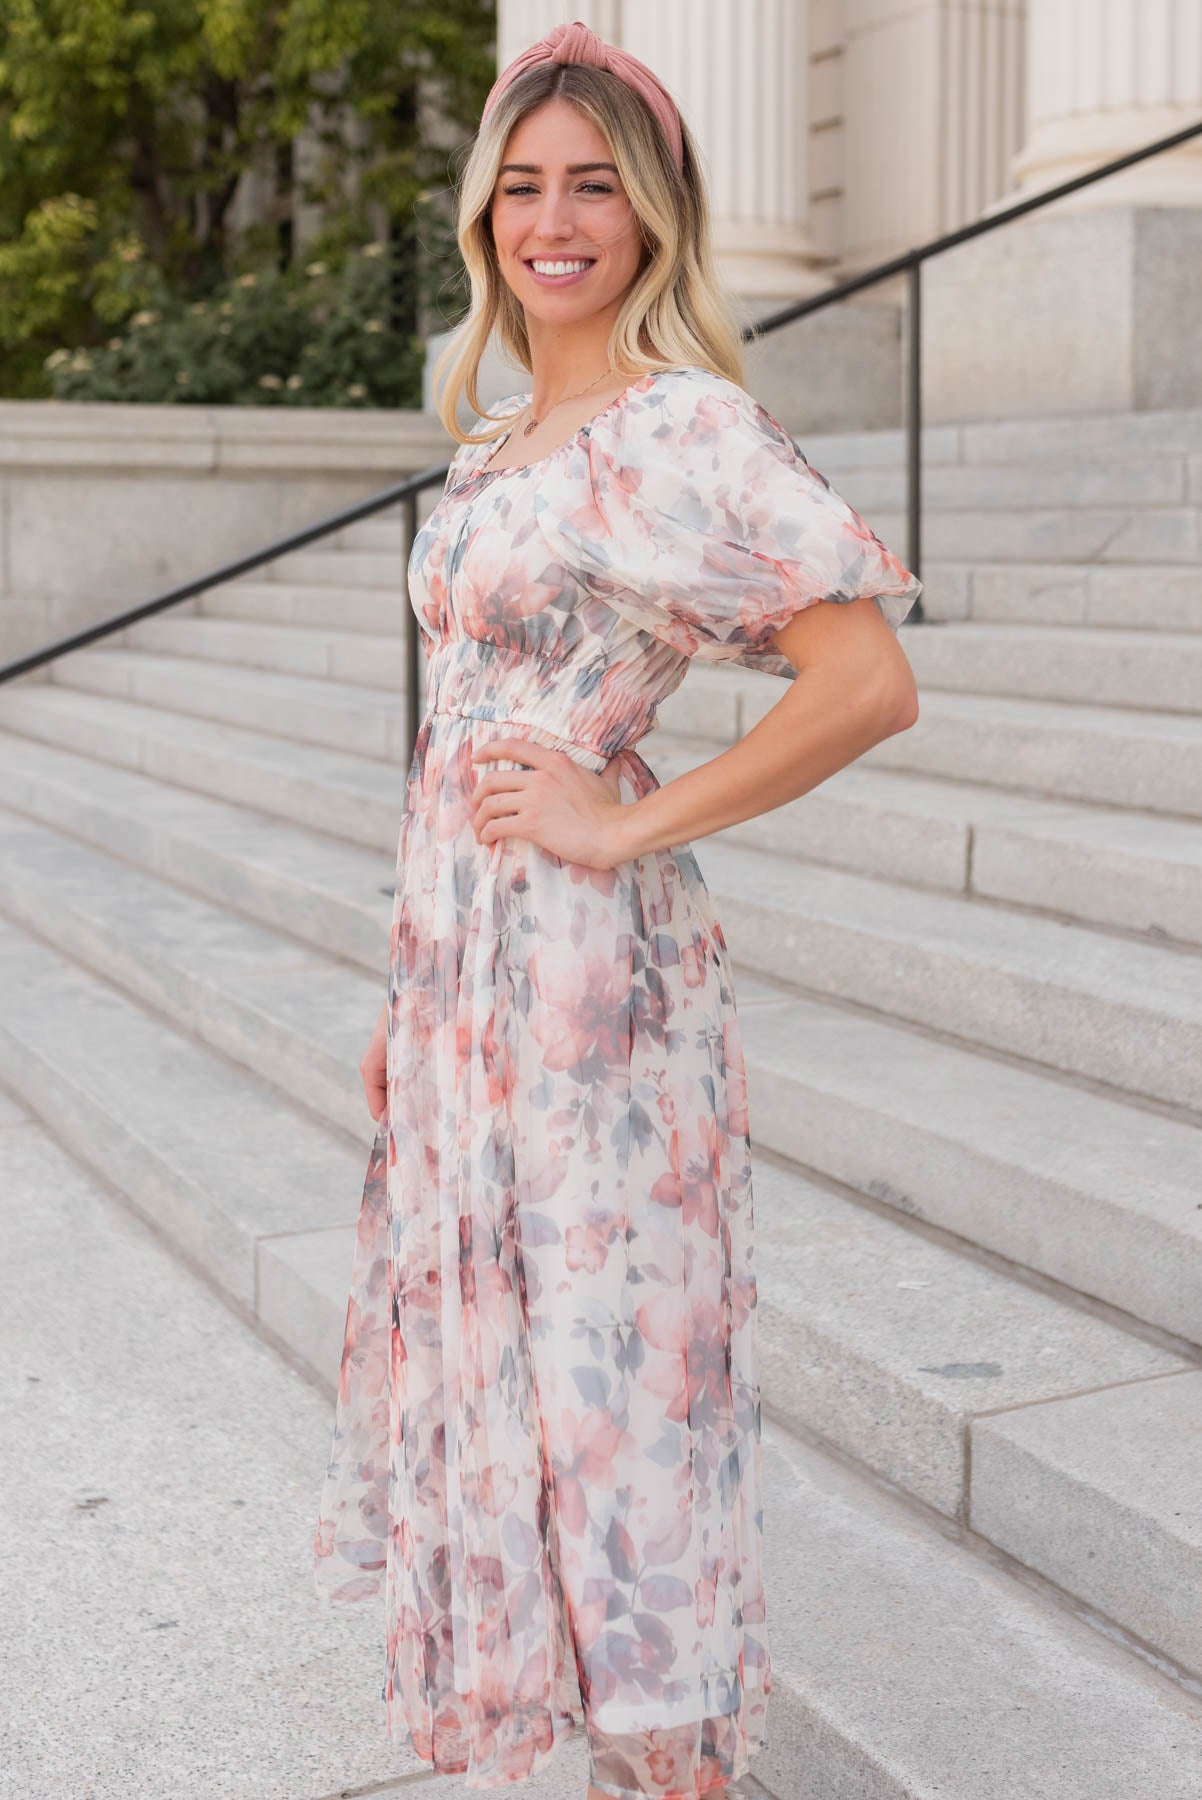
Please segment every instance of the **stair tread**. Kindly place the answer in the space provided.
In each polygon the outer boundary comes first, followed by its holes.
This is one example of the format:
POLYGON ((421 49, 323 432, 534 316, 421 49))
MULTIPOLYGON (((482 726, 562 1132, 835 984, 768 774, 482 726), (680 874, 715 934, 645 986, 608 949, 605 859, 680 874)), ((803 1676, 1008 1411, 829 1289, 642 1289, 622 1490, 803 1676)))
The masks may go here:
POLYGON ((815 1799, 854 1791, 868 1800, 1000 1800, 1127 1800, 1154 1793, 1158 1800, 1192 1800, 1202 1778, 1202 1704, 963 1546, 937 1535, 767 1418, 763 1443, 770 1644, 777 1688, 770 1703, 768 1740, 753 1768, 770 1792, 815 1799))
MULTIPOLYGON (((1111 994, 1146 1006, 1155 992, 1174 1011, 1194 1018, 1202 1004, 1202 962, 1170 947, 1124 940, 1122 959, 1115 957, 1113 937, 1090 926, 1011 909, 988 900, 918 889, 726 843, 716 834, 699 842, 698 854, 720 893, 752 896, 788 915, 841 918, 850 926, 1042 977, 1096 989, 1096 977, 1105 974, 1111 994)), ((375 762, 166 712, 149 719, 150 709, 108 699, 92 702, 100 718, 153 730, 188 743, 218 742, 246 756, 395 800, 399 830, 404 779, 399 770, 375 762)), ((60 776, 141 803, 130 773, 12 734, 3 749, 18 767, 57 769, 60 776)), ((1099 814, 1091 821, 1080 807, 1069 807, 1070 826, 1103 839, 1122 821, 1138 821, 1139 814, 1099 814)), ((237 810, 201 795, 185 794, 192 816, 224 820, 237 810)), ((1183 824, 1166 834, 1191 860, 1197 855, 1202 828, 1183 824)), ((848 791, 871 794, 888 778, 846 769, 848 791)), ((47 686, 39 691, 37 704, 71 704, 66 692, 47 686)), ((282 839, 303 848, 310 837, 302 828, 278 825, 282 839)), ((169 818, 177 790, 159 783, 158 809, 169 818)), ((1038 805, 1034 823, 1048 829, 1057 823, 1056 810, 1038 805)), ((352 846, 343 846, 347 868, 356 865, 352 846)), ((1161 836, 1157 825, 1143 827, 1155 844, 1161 836)))
MULTIPOLYGON (((315 705, 341 704, 373 707, 386 714, 395 713, 399 702, 396 692, 333 679, 221 664, 220 679, 223 690, 233 683, 250 697, 266 689, 315 705)), ((82 649, 72 653, 70 664, 53 682, 42 685, 85 689, 89 668, 101 662, 110 670, 126 671, 154 678, 156 674, 184 669, 192 682, 201 678, 192 663, 182 657, 148 651, 112 647, 100 650, 82 649)))
POLYGON ((1004 1549, 1174 1657, 1185 1669, 1202 1670, 1202 1611, 1195 1601, 1202 1547, 1202 1369, 1168 1378, 1086 1393, 976 1421, 972 1427, 974 1454, 974 1524, 1004 1549), (1119 1540, 1124 1547, 1121 1558, 1105 1554, 1119 1540))
POLYGON ((67 1145, 92 1132, 100 1145, 114 1131, 135 1145, 150 1184, 158 1175, 177 1191, 165 1201, 159 1227, 230 1280, 232 1291, 244 1298, 253 1291, 253 1251, 257 1238, 346 1223, 355 1217, 366 1154, 313 1116, 299 1094, 289 1099, 143 1008, 36 937, 0 917, 0 978, 6 998, 0 1036, 26 1073, 37 1072, 38 1087, 55 1096, 53 1110, 67 1145), (62 1051, 69 1030, 70 1055, 62 1051))
MULTIPOLYGON (((1202 1157, 1202 1137, 1190 1127, 1053 1079, 1035 1068, 1019 1068, 960 1045, 934 1040, 903 1025, 842 1008, 835 1003, 798 998, 748 975, 745 983, 770 1010, 755 1013, 757 1034, 768 1045, 795 1028, 799 1047, 819 1043, 820 1029, 835 1034, 809 1062, 807 1078, 850 1083, 843 1091, 863 1097, 878 1089, 882 1111, 949 1129, 961 1115, 948 1116, 946 1097, 954 1070, 973 1087, 972 1118, 987 1126, 993 1116, 1003 1137, 1013 1134, 1013 1154, 1040 1143, 1060 1172, 1069 1145, 1104 1192, 1112 1173, 1119 1190, 1129 1183, 1134 1195, 1154 1200, 1157 1184, 1140 1185, 1141 1162, 1160 1133, 1175 1147, 1157 1173, 1160 1183, 1169 1177, 1173 1157, 1184 1160, 1192 1143, 1202 1157), (840 1064, 839 1042, 855 1045, 845 1064, 840 1064), (1037 1124, 1055 1120, 1047 1137, 1037 1124)), ((9 766, 67 786, 85 797, 94 814, 113 808, 172 838, 209 846, 216 854, 253 863, 269 879, 304 880, 315 890, 370 907, 382 917, 389 902, 378 890, 391 882, 393 867, 384 856, 224 801, 166 785, 153 778, 22 738, 0 738, 0 750, 9 766)), ((841 910, 848 889, 840 882, 826 893, 825 911, 841 910)), ((941 919, 924 929, 939 940, 947 934, 941 919)), ((758 865, 749 885, 762 890, 758 865)), ((882 886, 868 879, 867 891, 882 886)), ((713 841, 701 852, 709 859, 713 841)))
POLYGON ((0 732, 0 753, 8 769, 58 784, 84 797, 97 814, 109 810, 141 825, 146 842, 156 833, 168 840, 205 845, 214 855, 251 865, 351 903, 353 896, 374 897, 385 882, 392 886, 395 859, 361 846, 279 818, 255 808, 169 784, 147 774, 98 761, 64 749, 0 732))
MULTIPOLYGON (((832 1002, 771 992, 770 983, 759 983, 764 999, 741 1010, 745 1043, 758 1080, 813 1092, 878 1115, 900 1139, 920 1135, 920 1143, 973 1148, 982 1158, 1103 1206, 1131 1213, 1152 1227, 1168 1228, 1181 1243, 1202 1246, 1202 1133, 1191 1123, 1151 1111, 1126 1098, 1093 1092, 1031 1066, 1009 1063, 973 1047, 932 1038, 899 1022, 856 1012, 832 1002)), ((906 1213, 929 1218, 922 1182, 899 1169, 869 1168, 862 1145, 847 1144, 848 1169, 863 1165, 863 1178, 848 1177, 906 1213)), ((934 1174, 920 1164, 915 1176, 934 1174)))
MULTIPOLYGON (((864 1800, 997 1800, 1000 1794, 1047 1800, 1128 1800, 1148 1792, 1161 1800, 1193 1800, 1202 1782, 1202 1703, 1122 1647, 921 1517, 768 1417, 763 1428, 765 1570, 773 1677, 766 1741, 754 1764, 753 1790, 816 1799, 855 1787, 864 1800)), ((211 1305, 203 1304, 190 1324, 184 1284, 137 1229, 118 1231, 103 1189, 84 1173, 67 1175, 56 1150, 51 1173, 81 1218, 81 1252, 68 1267, 72 1280, 101 1249, 101 1337, 125 1369, 143 1368, 159 1327, 114 1335, 108 1325, 144 1315, 136 1301, 156 1279, 182 1328, 184 1383, 168 1391, 169 1402, 185 1397, 202 1429, 213 1410, 197 1412, 196 1371, 219 1334, 227 1386, 262 1399, 261 1414, 277 1430, 278 1448, 254 1464, 255 1491, 270 1503, 272 1466, 289 1493, 304 1459, 291 1453, 299 1437, 321 1445, 326 1410, 239 1325, 223 1331, 211 1305)), ((301 1248, 331 1270, 330 1293, 298 1283, 289 1315, 340 1327, 354 1232, 352 1227, 272 1238, 263 1245, 264 1269, 301 1248)), ((343 1779, 362 1786, 395 1778, 395 1758, 359 1746, 348 1764, 345 1729, 319 1727, 306 1753, 323 1791, 343 1779)), ((46 1160, 45 1144, 27 1124, 5 1133, 4 1186, 20 1198, 33 1191, 46 1160)), ((277 1165, 251 1152, 242 1175, 250 1183, 312 1178, 285 1148, 277 1165)), ((41 1294, 49 1254, 27 1259, 22 1243, 22 1292, 41 1294)), ((565 1745, 549 1785, 536 1780, 531 1791, 565 1793, 571 1746, 565 1745)), ((32 1566, 19 1577, 18 1608, 37 1586, 32 1566)), ((323 1350, 320 1367, 327 1386, 336 1379, 337 1364, 323 1350)), ((220 1114, 205 1117, 211 1133, 220 1129, 220 1114)))
MULTIPOLYGON (((405 776, 399 765, 345 751, 283 738, 227 722, 151 706, 146 703, 52 685, 23 690, 19 709, 8 710, 0 694, 0 733, 5 737, 5 755, 32 754, 17 748, 24 745, 53 748, 21 734, 20 717, 27 709, 53 721, 56 714, 82 715, 102 727, 138 732, 143 738, 219 751, 275 771, 303 774, 308 779, 355 790, 395 805, 399 827, 405 776)), ((64 748, 61 755, 77 754, 64 748)))
MULTIPOLYGON (((850 807, 863 806, 968 827, 999 827, 1077 842, 1106 844, 1132 855, 1144 855, 1191 865, 1202 861, 1202 822, 1081 800, 1038 795, 898 769, 869 767, 861 761, 837 772, 816 789, 850 807)), ((713 746, 662 726, 642 742, 640 750, 659 772, 696 767, 713 755, 713 746)))
MULTIPOLYGON (((349 644, 358 649, 367 644, 393 657, 402 643, 400 603, 398 599, 398 625, 395 633, 340 629, 336 626, 286 623, 229 618, 205 614, 183 616, 173 619, 143 621, 129 629, 136 634, 153 629, 177 635, 185 641, 227 638, 235 643, 242 639, 249 645, 266 641, 285 644, 291 642, 304 646, 349 644)), ((152 650, 149 654, 172 654, 152 650)), ((136 641, 126 647, 138 648, 136 641)))
POLYGON ((43 896, 47 917, 72 922, 72 931, 62 941, 77 944, 80 926, 111 943, 117 941, 146 960, 153 957, 193 982, 209 983, 223 992, 227 1004, 246 1004, 293 1033, 335 1029, 340 1045, 342 1028, 358 1019, 364 1039, 372 1023, 371 994, 382 988, 386 974, 388 901, 380 900, 381 967, 376 980, 311 946, 93 845, 81 843, 44 824, 0 806, 0 839, 6 868, 0 878, 0 897, 11 896, 18 883, 26 896, 43 896))
MULTIPOLYGON (((922 696, 922 711, 934 715, 1052 729, 1070 729, 1113 735, 1133 735, 1152 740, 1202 745, 1202 717, 1164 711, 936 690, 922 696)), ((305 701, 363 703, 384 711, 397 708, 396 693, 351 683, 235 667, 228 674, 249 695, 266 686, 305 701)), ((151 674, 180 667, 180 658, 150 652, 114 648, 102 651, 78 650, 71 658, 72 667, 86 675, 88 664, 102 657, 112 667, 151 674)), ((757 697, 765 696, 764 677, 722 671, 690 670, 686 679, 699 691, 701 683, 755 683, 742 690, 757 697)), ((84 686, 77 681, 41 685, 84 686)), ((778 698, 778 683, 772 684, 772 699, 778 698)), ((225 686, 227 670, 223 664, 222 681, 225 686)), ((190 680, 196 672, 189 666, 190 680)))
POLYGON ((1075 702, 925 688, 920 697, 921 712, 932 716, 958 718, 1028 729, 1067 730, 1112 737, 1133 736, 1151 741, 1202 746, 1202 717, 1151 708, 1132 708, 1075 702))
MULTIPOLYGON (((941 1483, 959 1483, 960 1421, 979 1410, 1045 1401, 1054 1396, 1188 1366, 1178 1356, 876 1212, 823 1189, 805 1176, 766 1164, 757 1172, 757 1213, 765 1314, 820 1338, 833 1356, 873 1373, 873 1380, 912 1397, 944 1435, 941 1483), (964 1367, 989 1365, 988 1375, 966 1381, 964 1367)), ((154 988, 147 998, 180 1008, 177 1031, 195 1022, 201 990, 213 1007, 257 1016, 271 1032, 301 1042, 345 1073, 346 1086, 356 1088, 358 1055, 373 1022, 384 974, 374 983, 309 948, 35 823, 0 811, 0 901, 103 967, 154 988)), ((767 1389, 780 1409, 788 1407, 797 1371, 783 1324, 767 1354, 767 1389)), ((878 1420, 880 1454, 892 1479, 903 1479, 910 1432, 878 1420)), ((917 1492, 933 1477, 922 1467, 910 1475, 917 1492)), ((16 1000, 8 1025, 16 1030, 23 1015, 16 1000)))
POLYGON ((900 886, 870 877, 779 857, 769 852, 719 845, 711 839, 697 854, 719 905, 728 897, 773 911, 784 921, 819 920, 942 956, 952 956, 1067 990, 1083 990, 1143 1010, 1154 1007, 1173 1017, 1202 1021, 1202 959, 1185 950, 1124 939, 1118 954, 1114 937, 1093 927, 1012 909, 987 900, 900 886))

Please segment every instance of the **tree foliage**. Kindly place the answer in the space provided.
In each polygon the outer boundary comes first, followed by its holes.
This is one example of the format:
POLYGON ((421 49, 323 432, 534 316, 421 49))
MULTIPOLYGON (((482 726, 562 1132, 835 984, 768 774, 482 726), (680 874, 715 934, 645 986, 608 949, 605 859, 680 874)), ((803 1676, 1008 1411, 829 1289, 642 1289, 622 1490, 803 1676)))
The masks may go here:
POLYGON ((370 242, 384 218, 394 276, 389 331, 405 336, 456 317, 462 303, 450 208, 451 154, 473 132, 494 71, 494 5, 486 0, 100 0, 0 0, 0 390, 35 395, 51 391, 46 358, 57 350, 98 350, 139 310, 215 299, 243 272, 266 274, 370 242), (235 227, 242 182, 254 181, 263 220, 249 232, 235 227), (297 240, 297 201, 325 209, 321 234, 302 248, 297 240), (294 145, 303 129, 316 151, 300 169, 294 145))

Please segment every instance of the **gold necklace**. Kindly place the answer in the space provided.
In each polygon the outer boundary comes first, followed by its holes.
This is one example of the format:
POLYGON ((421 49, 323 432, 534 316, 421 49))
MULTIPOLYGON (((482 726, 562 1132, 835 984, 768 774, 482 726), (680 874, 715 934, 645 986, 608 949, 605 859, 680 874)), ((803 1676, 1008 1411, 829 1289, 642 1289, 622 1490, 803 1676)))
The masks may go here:
POLYGON ((597 385, 606 376, 616 372, 610 367, 600 375, 584 389, 580 390, 576 393, 563 396, 559 402, 554 403, 543 416, 543 420, 535 418, 532 411, 530 421, 523 426, 523 435, 528 437, 549 414, 549 412, 555 410, 568 399, 578 397, 597 385))

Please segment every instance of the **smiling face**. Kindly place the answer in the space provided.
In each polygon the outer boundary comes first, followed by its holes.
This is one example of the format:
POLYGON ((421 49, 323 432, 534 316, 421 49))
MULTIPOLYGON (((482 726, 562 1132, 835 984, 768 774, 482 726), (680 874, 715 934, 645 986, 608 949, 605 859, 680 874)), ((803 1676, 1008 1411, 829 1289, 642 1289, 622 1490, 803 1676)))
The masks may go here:
POLYGON ((525 116, 511 133, 502 160, 491 205, 492 227, 501 274, 530 318, 562 327, 607 310, 615 314, 640 267, 644 248, 637 217, 620 181, 608 143, 594 122, 565 100, 552 99, 525 116), (556 264, 568 265, 563 273, 553 272, 556 264))

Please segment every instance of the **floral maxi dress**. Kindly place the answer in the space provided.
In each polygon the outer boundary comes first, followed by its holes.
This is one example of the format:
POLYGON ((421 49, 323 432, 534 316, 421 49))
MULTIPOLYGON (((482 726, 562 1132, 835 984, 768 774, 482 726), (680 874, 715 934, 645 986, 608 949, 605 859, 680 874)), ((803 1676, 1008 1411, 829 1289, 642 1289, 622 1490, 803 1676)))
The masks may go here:
MULTIPOLYGON (((585 1726, 594 1785, 614 1796, 694 1797, 741 1774, 763 1741, 770 1668, 765 1609, 752 1187, 744 1061, 726 942, 689 844, 651 852, 601 873, 515 837, 477 843, 467 804, 479 772, 521 762, 471 763, 473 749, 493 737, 529 737, 598 772, 616 759, 622 800, 633 801, 660 785, 635 748, 695 658, 793 677, 770 636, 806 605, 871 595, 895 629, 922 587, 742 387, 699 366, 644 374, 551 454, 518 468, 488 469, 497 444, 459 446, 441 499, 413 544, 408 584, 422 630, 427 704, 404 790, 388 977, 388 1097, 368 1163, 354 1256, 333 1438, 314 1542, 317 1595, 336 1602, 385 1597, 385 1734, 473 1788, 502 1787, 539 1771, 568 1731, 585 1726)), ((529 401, 525 393, 501 403, 507 418, 529 401)))

